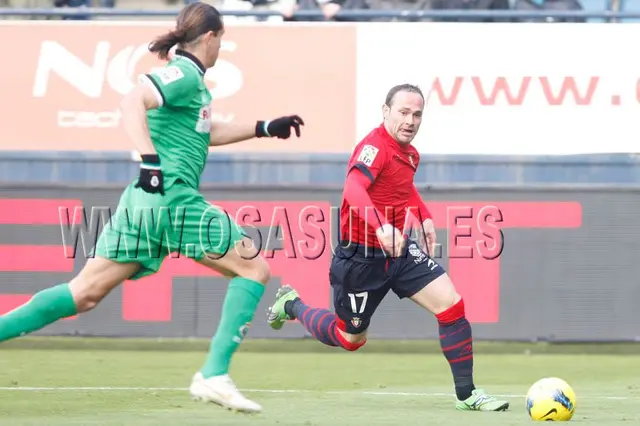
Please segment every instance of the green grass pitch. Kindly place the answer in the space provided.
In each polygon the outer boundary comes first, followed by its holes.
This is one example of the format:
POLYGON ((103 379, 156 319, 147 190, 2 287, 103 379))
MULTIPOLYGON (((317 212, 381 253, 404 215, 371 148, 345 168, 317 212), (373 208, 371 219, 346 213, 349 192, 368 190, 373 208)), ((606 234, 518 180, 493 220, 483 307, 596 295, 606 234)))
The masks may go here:
POLYGON ((192 375, 200 366, 205 356, 206 342, 157 341, 150 345, 132 341, 110 340, 26 338, 4 345, 0 351, 0 425, 16 426, 119 425, 172 425, 340 426, 409 425, 498 426, 531 424, 524 407, 524 395, 529 385, 541 377, 557 376, 567 380, 577 393, 577 410, 572 423, 603 426, 640 424, 640 361, 637 344, 624 355, 615 355, 616 348, 588 355, 579 347, 566 351, 527 349, 525 344, 508 351, 498 350, 501 346, 476 344, 476 385, 503 396, 512 403, 510 411, 503 413, 455 412, 449 367, 434 343, 386 343, 386 349, 373 343, 370 349, 352 353, 321 348, 316 342, 247 341, 232 366, 232 377, 247 395, 263 405, 263 414, 249 415, 229 412, 214 405, 191 401, 186 389, 192 375))

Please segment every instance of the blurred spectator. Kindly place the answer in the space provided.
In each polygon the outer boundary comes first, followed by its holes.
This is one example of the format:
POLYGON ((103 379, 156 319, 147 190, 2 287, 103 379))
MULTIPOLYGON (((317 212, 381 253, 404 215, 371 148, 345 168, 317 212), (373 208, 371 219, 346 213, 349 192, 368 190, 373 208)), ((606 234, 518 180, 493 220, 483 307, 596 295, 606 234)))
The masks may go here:
MULTIPOLYGON (((296 0, 243 0, 244 5, 248 3, 251 5, 250 10, 259 12, 260 11, 271 11, 278 12, 287 11, 291 9, 295 3, 296 0)), ((255 20, 260 21, 274 20, 278 20, 282 21, 282 18, 255 17, 255 20)), ((233 3, 230 5, 224 5, 229 10, 239 10, 240 8, 236 7, 233 3)))
POLYGON ((193 3, 202 2, 210 4, 214 6, 220 10, 222 9, 222 5, 226 2, 223 0, 167 0, 167 4, 175 4, 182 3, 186 5, 193 3))
MULTIPOLYGON (((561 11, 576 11, 583 10, 581 3, 577 0, 517 0, 513 9, 525 11, 538 10, 561 11)), ((586 22, 586 19, 576 18, 558 18, 546 17, 548 18, 530 19, 520 19, 521 22, 586 22)))
MULTIPOLYGON (((432 4, 435 0, 367 0, 368 5, 372 10, 391 11, 397 10, 416 11, 428 10, 432 8, 432 4)), ((403 18, 401 22, 431 21, 431 18, 403 18)), ((389 18, 374 18, 372 21, 385 22, 394 21, 397 19, 389 18)))
MULTIPOLYGON (((509 0, 432 0, 432 9, 437 10, 506 10, 510 9, 510 4, 509 0)), ((498 18, 442 18, 435 21, 446 22, 493 22, 510 21, 510 19, 498 18)))
POLYGON ((282 11, 285 21, 323 21, 327 20, 338 21, 361 21, 364 19, 343 18, 335 16, 342 10, 357 9, 369 9, 369 6, 365 0, 296 0, 294 4, 289 5, 282 11), (295 12, 305 10, 321 10, 324 18, 300 18, 294 17, 295 12))
POLYGON ((115 7, 116 0, 54 0, 54 7, 88 7, 95 6, 102 7, 111 8, 115 7))
MULTIPOLYGON (((54 7, 89 7, 94 6, 94 1, 96 6, 102 7, 111 8, 115 7, 116 0, 54 0, 54 7)), ((79 15, 72 17, 65 17, 61 19, 68 20, 84 20, 91 19, 91 17, 87 15, 79 15)))
MULTIPOLYGON (((510 0, 368 0, 371 8, 377 10, 402 10, 415 11, 438 10, 462 10, 466 11, 475 10, 508 10, 510 7, 510 0)), ((441 18, 437 19, 427 18, 419 18, 409 19, 403 18, 402 21, 429 21, 452 22, 493 22, 510 21, 510 19, 500 18, 441 18)), ((377 21, 389 21, 389 19, 374 19, 377 21)))

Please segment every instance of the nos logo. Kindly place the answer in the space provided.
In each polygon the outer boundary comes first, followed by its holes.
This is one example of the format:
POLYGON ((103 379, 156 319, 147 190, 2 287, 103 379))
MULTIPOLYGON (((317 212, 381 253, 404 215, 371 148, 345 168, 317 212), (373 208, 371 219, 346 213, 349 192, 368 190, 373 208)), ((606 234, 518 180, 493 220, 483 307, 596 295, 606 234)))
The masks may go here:
MULTIPOLYGON (((122 48, 113 46, 110 41, 99 41, 96 45, 93 56, 88 62, 72 53, 67 47, 55 41, 44 41, 41 45, 32 93, 35 98, 45 97, 49 90, 51 76, 55 75, 89 98, 101 98, 105 81, 111 89, 120 95, 125 95, 134 88, 139 74, 149 72, 159 63, 148 51, 147 43, 139 45, 128 45, 122 48)), ((242 88, 243 78, 241 70, 233 64, 223 59, 219 59, 215 67, 206 71, 205 80, 209 83, 208 87, 214 100, 232 96, 242 88)), ((235 42, 222 42, 221 52, 234 52, 237 46, 235 42)))

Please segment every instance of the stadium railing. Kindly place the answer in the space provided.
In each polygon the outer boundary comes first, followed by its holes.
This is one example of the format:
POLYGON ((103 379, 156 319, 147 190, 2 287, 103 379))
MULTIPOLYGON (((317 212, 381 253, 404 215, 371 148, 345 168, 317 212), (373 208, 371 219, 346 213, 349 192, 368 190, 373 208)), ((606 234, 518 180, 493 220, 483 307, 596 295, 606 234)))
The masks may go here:
MULTIPOLYGON (((553 11, 547 10, 539 11, 500 10, 357 10, 342 10, 337 14, 337 18, 362 20, 373 19, 413 20, 428 19, 468 19, 472 20, 485 19, 507 20, 530 19, 582 19, 586 20, 595 19, 611 22, 621 22, 631 19, 640 19, 640 11, 612 11, 608 10, 596 11, 553 11)), ((72 18, 77 17, 161 17, 174 18, 181 8, 167 9, 123 9, 101 8, 0 8, 0 17, 41 17, 45 18, 60 17, 72 18)), ((245 17, 273 17, 282 16, 279 11, 259 10, 225 10, 221 12, 226 16, 245 17)), ((324 14, 319 10, 303 10, 295 13, 294 18, 303 18, 322 19, 324 14)))

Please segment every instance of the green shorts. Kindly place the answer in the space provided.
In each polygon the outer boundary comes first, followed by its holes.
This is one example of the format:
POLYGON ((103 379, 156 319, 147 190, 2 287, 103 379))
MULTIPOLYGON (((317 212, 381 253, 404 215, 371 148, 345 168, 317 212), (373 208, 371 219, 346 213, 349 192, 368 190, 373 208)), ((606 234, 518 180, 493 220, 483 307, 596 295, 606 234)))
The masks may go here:
POLYGON ((234 247, 236 243, 246 237, 246 233, 224 210, 207 202, 198 191, 177 181, 165 189, 165 195, 147 193, 131 184, 125 190, 120 199, 117 209, 110 222, 106 224, 96 244, 95 255, 120 263, 140 263, 141 269, 130 279, 134 280, 157 273, 165 258, 170 254, 174 257, 187 257, 198 261, 207 255, 215 259, 223 256, 234 247))

